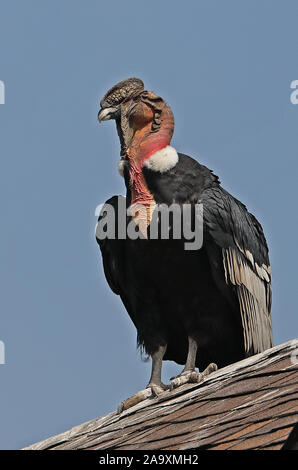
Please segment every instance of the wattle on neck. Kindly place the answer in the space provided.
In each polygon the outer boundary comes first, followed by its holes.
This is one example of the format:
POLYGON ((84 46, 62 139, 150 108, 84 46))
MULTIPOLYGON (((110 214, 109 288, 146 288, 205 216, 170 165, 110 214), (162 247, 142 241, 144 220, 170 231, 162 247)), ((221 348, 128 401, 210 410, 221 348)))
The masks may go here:
POLYGON ((131 204, 136 204, 148 205, 155 204, 154 198, 148 189, 142 170, 145 162, 154 154, 169 145, 173 134, 174 124, 173 115, 169 109, 169 112, 165 112, 163 117, 161 126, 158 132, 151 133, 151 122, 145 127, 135 132, 134 137, 130 146, 127 151, 127 155, 129 162, 129 167, 131 198, 131 204))

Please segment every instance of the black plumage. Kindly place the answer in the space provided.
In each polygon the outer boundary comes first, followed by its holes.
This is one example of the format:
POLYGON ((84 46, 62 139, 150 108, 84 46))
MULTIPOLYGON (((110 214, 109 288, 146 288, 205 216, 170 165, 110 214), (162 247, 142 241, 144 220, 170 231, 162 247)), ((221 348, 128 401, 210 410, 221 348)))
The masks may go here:
MULTIPOLYGON (((270 307, 270 282, 259 276, 255 266, 242 252, 248 249, 257 264, 269 266, 268 250, 262 228, 253 215, 248 212, 245 206, 221 187, 217 177, 205 167, 186 155, 179 154, 179 163, 171 170, 165 174, 157 174, 147 169, 144 172, 148 186, 158 204, 171 204, 174 200, 180 204, 202 202, 204 209, 204 245, 199 251, 184 251, 184 240, 108 240, 98 240, 102 251, 105 275, 113 291, 120 296, 138 331, 138 343, 151 355, 160 344, 168 344, 164 359, 173 360, 180 364, 185 364, 187 352, 189 335, 196 337, 198 344, 196 365, 201 369, 214 362, 221 367, 272 346, 270 307), (231 248, 263 286, 267 295, 265 305, 259 305, 259 314, 253 328, 246 331, 248 337, 256 335, 254 329, 260 329, 259 336, 264 337, 264 344, 249 341, 245 349, 243 330, 248 327, 241 320, 241 308, 238 289, 245 289, 248 295, 253 296, 244 284, 233 283, 231 279, 225 277, 224 260, 225 252, 231 248)), ((116 197, 106 202, 115 206, 118 215, 118 198, 116 197)), ((128 202, 130 199, 130 190, 128 185, 128 202)), ((131 217, 127 216, 127 223, 131 222, 131 217)))
MULTIPOLYGON (((271 276, 268 249, 261 225, 243 204, 223 189, 217 177, 207 168, 189 156, 179 153, 177 163, 165 171, 157 171, 145 165, 140 168, 147 189, 157 205, 186 204, 203 204, 203 246, 198 250, 185 250, 185 239, 150 239, 150 224, 147 229, 147 239, 97 239, 102 253, 105 276, 113 292, 120 296, 137 330, 139 344, 153 359, 153 368, 150 384, 162 385, 160 381, 160 371, 156 372, 154 363, 166 359, 185 365, 184 373, 194 368, 189 366, 192 356, 196 366, 202 370, 212 363, 222 367, 268 348, 272 346, 271 305, 271 276)), ((125 203, 116 196, 107 201, 117 213, 132 204, 131 159, 124 158, 123 168, 127 191, 125 203)), ((106 215, 104 207, 99 218, 101 223, 106 215)), ((131 223, 132 217, 125 214, 126 224, 131 223)), ((120 135, 124 147, 125 136, 120 135)), ((116 117, 118 132, 120 127, 116 117)))

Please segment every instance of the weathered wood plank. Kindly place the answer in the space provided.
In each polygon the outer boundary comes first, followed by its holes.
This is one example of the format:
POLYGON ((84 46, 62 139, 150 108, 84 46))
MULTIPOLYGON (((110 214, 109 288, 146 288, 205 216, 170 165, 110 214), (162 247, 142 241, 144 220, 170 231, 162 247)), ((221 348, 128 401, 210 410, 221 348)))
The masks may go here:
POLYGON ((270 349, 264 352, 214 372, 207 377, 203 383, 182 386, 175 390, 165 392, 157 398, 149 399, 120 414, 114 412, 75 427, 68 431, 25 448, 38 450, 51 449, 98 449, 107 450, 140 449, 144 450, 175 449, 280 449, 288 437, 293 427, 298 421, 298 363, 293 359, 298 351, 298 338, 270 349))

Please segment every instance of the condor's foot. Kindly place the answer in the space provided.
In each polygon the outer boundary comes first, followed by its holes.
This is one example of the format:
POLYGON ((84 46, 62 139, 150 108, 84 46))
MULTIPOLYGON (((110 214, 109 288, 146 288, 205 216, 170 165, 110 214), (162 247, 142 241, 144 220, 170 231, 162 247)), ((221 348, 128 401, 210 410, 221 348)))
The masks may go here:
POLYGON ((216 364, 214 363, 210 363, 205 370, 201 373, 197 372, 194 370, 184 370, 181 374, 176 377, 171 378, 171 384, 170 389, 172 390, 184 384, 189 383, 197 383, 202 382, 205 378, 207 376, 212 372, 216 371, 218 368, 216 364))
POLYGON ((124 411, 149 398, 155 398, 165 391, 171 387, 160 382, 157 384, 153 383, 149 383, 145 389, 138 392, 132 396, 120 403, 117 409, 117 413, 119 414, 124 411))
POLYGON ((130 408, 143 401, 149 398, 154 398, 158 396, 166 390, 170 389, 170 386, 164 385, 161 380, 161 376, 162 360, 166 350, 166 345, 160 345, 157 349, 152 355, 152 367, 150 380, 145 390, 142 390, 126 400, 121 403, 118 408, 117 412, 119 413, 130 408))

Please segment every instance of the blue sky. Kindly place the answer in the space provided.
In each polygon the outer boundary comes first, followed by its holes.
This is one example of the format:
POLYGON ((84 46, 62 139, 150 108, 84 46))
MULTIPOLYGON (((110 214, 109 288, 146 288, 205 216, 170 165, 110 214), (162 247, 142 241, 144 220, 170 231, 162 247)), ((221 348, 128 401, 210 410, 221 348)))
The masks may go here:
MULTIPOLYGON (((273 278, 273 324, 275 345, 297 337, 298 324, 296 303, 297 261, 297 139, 298 107, 290 102, 291 82, 298 79, 297 52, 297 29, 298 7, 296 1, 240 0, 133 1, 65 0, 0 0, 0 78, 5 84, 5 104, 0 106, 1 200, 1 236, 0 267, 1 297, 0 340, 5 343, 6 365, 0 365, 0 448, 19 448, 63 431, 75 425, 115 410, 119 402, 145 386, 149 380, 150 363, 143 363, 136 351, 136 332, 120 301, 109 289, 104 278, 94 234, 96 206, 112 195, 124 193, 123 181, 118 174, 119 145, 114 123, 99 125, 96 120, 100 97, 117 81, 132 76, 142 77, 146 87, 167 99, 175 115, 176 126, 172 144, 214 170, 227 190, 245 203, 263 225, 270 249, 273 278)), ((168 362, 164 368, 164 381, 182 368, 168 362)))

